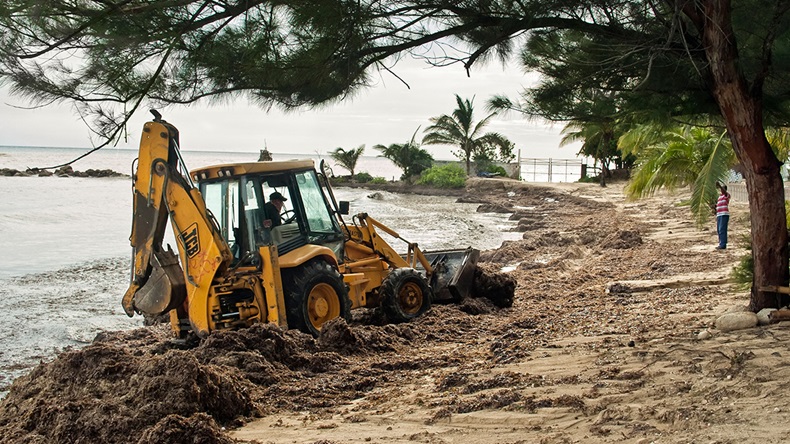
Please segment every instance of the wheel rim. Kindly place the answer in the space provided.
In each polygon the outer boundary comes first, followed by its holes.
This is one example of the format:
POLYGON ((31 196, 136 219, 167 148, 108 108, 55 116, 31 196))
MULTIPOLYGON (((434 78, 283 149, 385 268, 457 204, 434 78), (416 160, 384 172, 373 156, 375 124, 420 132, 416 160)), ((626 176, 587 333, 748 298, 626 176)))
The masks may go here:
POLYGON ((408 314, 417 314, 423 305, 423 294, 422 290, 418 284, 414 282, 406 282, 400 289, 398 293, 398 300, 402 310, 408 314))
POLYGON ((331 285, 324 283, 318 283, 311 291, 308 297, 307 305, 308 317, 310 322, 315 329, 319 331, 324 323, 340 315, 341 308, 340 305, 340 300, 335 290, 331 285))

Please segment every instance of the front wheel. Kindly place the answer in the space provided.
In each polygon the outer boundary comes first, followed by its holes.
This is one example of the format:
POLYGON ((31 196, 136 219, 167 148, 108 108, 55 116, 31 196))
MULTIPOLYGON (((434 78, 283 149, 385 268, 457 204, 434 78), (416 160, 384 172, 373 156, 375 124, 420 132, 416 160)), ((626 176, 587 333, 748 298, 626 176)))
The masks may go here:
POLYGON ((314 260, 296 268, 283 270, 283 282, 288 324, 290 328, 298 329, 317 337, 324 323, 337 317, 343 317, 346 321, 351 320, 350 311, 351 303, 343 279, 339 272, 324 261, 314 260))
POLYGON ((431 288, 425 278, 415 270, 411 268, 400 268, 392 271, 383 282, 380 291, 382 298, 382 308, 389 319, 394 322, 405 322, 415 318, 428 311, 432 303, 433 295, 431 288))

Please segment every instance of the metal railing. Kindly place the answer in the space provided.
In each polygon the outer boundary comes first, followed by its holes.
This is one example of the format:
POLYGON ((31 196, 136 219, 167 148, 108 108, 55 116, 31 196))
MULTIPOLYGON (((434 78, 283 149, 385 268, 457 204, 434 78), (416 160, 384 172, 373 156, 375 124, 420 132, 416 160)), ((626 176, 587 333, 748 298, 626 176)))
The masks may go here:
POLYGON ((525 181, 532 182, 572 182, 577 181, 581 178, 583 166, 587 166, 579 159, 563 159, 541 158, 519 158, 520 178, 525 181))
MULTIPOLYGON (((749 202, 747 188, 745 182, 736 182, 734 183, 727 183, 727 187, 728 191, 731 195, 731 202, 747 203, 749 202)), ((790 199, 790 184, 784 186, 785 200, 790 199)))

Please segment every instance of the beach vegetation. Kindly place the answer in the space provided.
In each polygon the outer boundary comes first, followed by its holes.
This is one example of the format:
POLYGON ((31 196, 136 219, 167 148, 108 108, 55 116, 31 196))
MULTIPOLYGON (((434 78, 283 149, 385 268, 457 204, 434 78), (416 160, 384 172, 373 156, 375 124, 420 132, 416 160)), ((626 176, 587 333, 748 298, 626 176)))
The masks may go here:
POLYGON ((460 166, 453 164, 438 166, 433 166, 422 173, 418 183, 424 185, 429 185, 441 188, 461 188, 465 186, 467 176, 465 170, 460 166))
POLYGON ((497 113, 493 112, 475 123, 474 116, 474 99, 462 99, 457 93, 455 97, 457 106, 453 113, 431 118, 432 125, 426 128, 422 143, 430 145, 448 145, 458 147, 452 153, 459 159, 465 162, 467 175, 471 174, 471 161, 474 155, 483 156, 489 159, 500 159, 504 161, 509 161, 514 157, 513 152, 514 144, 502 134, 495 132, 483 132, 485 128, 497 113))
POLYGON ((373 147, 382 152, 381 156, 390 160, 404 172, 399 179, 412 183, 415 178, 419 176, 421 172, 431 167, 433 163, 433 156, 426 150, 422 148, 416 138, 419 127, 414 133, 409 141, 405 143, 398 143, 387 145, 378 144, 373 147))
POLYGON ((355 181, 361 183, 367 183, 373 180, 373 176, 366 172, 360 172, 355 175, 354 178, 355 181))
POLYGON ((347 150, 341 147, 339 147, 329 153, 332 158, 336 162, 342 167, 349 171, 351 176, 352 183, 355 179, 354 175, 357 162, 363 153, 366 145, 361 145, 361 146, 347 150))

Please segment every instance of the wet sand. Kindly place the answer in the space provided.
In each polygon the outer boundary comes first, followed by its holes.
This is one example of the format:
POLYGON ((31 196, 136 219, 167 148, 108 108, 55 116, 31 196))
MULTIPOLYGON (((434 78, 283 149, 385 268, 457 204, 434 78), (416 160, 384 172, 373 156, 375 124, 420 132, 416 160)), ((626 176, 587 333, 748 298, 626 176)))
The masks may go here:
POLYGON ((317 339, 268 325, 215 334, 194 348, 180 349, 168 342, 166 326, 102 334, 89 347, 67 352, 18 379, 0 405, 0 436, 3 442, 212 443, 295 443, 412 442, 438 443, 571 442, 783 442, 788 429, 786 343, 790 336, 790 324, 783 323, 726 333, 710 329, 711 339, 696 339, 727 308, 748 303, 748 295, 727 282, 728 271, 744 252, 735 241, 749 227, 744 204, 733 203, 731 250, 715 251, 715 231, 694 228, 686 208, 676 205, 688 195, 662 195, 642 201, 626 202, 617 184, 604 189, 592 184, 564 184, 548 188, 497 180, 473 180, 473 189, 460 199, 488 206, 481 209, 513 213, 524 237, 482 254, 483 267, 508 267, 517 285, 512 306, 499 307, 487 298, 472 298, 457 304, 439 305, 412 323, 390 325, 374 309, 354 312, 354 322, 333 321, 317 339))

